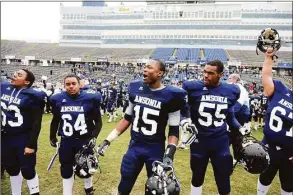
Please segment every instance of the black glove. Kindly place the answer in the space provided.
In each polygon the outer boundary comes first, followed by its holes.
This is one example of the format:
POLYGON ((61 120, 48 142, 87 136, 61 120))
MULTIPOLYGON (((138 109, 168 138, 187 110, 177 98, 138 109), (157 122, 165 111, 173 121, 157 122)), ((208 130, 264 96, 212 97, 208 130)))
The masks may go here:
POLYGON ((163 164, 166 166, 173 166, 173 162, 174 156, 176 150, 176 146, 172 144, 168 144, 168 145, 165 152, 163 159, 163 164))
POLYGON ((56 148, 57 146, 58 139, 55 137, 54 138, 50 138, 50 142, 51 146, 56 148))
POLYGON ((110 146, 110 142, 108 140, 104 140, 97 148, 97 153, 102 156, 104 156, 104 154, 109 146, 110 146))
POLYGON ((87 145, 90 147, 94 148, 96 143, 96 138, 95 137, 91 137, 91 138, 87 140, 87 145))
POLYGON ((170 157, 166 156, 164 156, 163 161, 164 166, 173 166, 173 161, 170 157))

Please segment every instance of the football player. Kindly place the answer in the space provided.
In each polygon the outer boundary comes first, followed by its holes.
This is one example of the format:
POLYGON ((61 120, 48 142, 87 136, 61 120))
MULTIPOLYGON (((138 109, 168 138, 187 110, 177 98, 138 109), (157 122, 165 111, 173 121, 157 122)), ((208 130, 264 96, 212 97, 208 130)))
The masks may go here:
POLYGON ((117 109, 121 107, 123 108, 123 98, 124 98, 123 96, 125 95, 124 88, 124 83, 121 81, 118 86, 117 93, 117 109))
POLYGON ((34 74, 28 70, 24 69, 20 69, 14 73, 10 83, 6 82, 1 83, 1 111, 2 116, 1 139, 1 165, 3 165, 5 169, 10 176, 11 190, 12 194, 21 194, 22 178, 26 178, 30 194, 39 195, 39 179, 35 169, 36 161, 37 143, 39 134, 41 129, 41 124, 45 103, 45 93, 35 90, 31 88, 35 80, 34 74))
POLYGON ((107 95, 108 93, 108 88, 103 82, 102 84, 101 93, 102 97, 101 110, 101 115, 103 116, 106 112, 106 107, 108 99, 107 95))
MULTIPOLYGON (((245 126, 249 131, 251 128, 251 122, 249 121, 250 117, 250 116, 249 95, 247 90, 245 89, 241 83, 241 80, 240 75, 236 74, 231 74, 230 76, 229 74, 228 81, 229 83, 234 84, 238 86, 240 90, 240 96, 235 105, 234 106, 234 111, 235 117, 239 123, 240 125, 245 126)), ((239 132, 234 130, 229 130, 230 143, 233 144, 233 151, 235 150, 234 145, 236 137, 239 136, 239 132)), ((235 164, 237 160, 233 160, 233 164, 235 164)), ((235 151, 234 153, 234 159, 235 157, 235 151)))
POLYGON ((123 158, 121 166, 121 180, 118 187, 118 191, 120 195, 129 195, 137 178, 145 163, 148 177, 152 176, 152 163, 157 160, 163 161, 165 165, 171 166, 176 149, 179 134, 180 110, 184 105, 186 92, 184 90, 171 86, 164 86, 161 80, 165 70, 165 64, 159 60, 150 60, 144 68, 143 77, 143 81, 139 80, 132 81, 129 85, 129 105, 125 113, 124 118, 120 120, 116 127, 100 145, 97 150, 100 155, 104 155, 105 151, 113 140, 114 140, 124 132, 132 123, 131 132, 131 138, 128 150, 123 158), (168 144, 165 151, 165 129, 168 122, 169 122, 168 144))
POLYGON ((97 85, 96 89, 99 94, 102 94, 102 84, 100 80, 98 80, 97 83, 97 85))
MULTIPOLYGON (((227 78, 229 79, 229 83, 235 84, 239 87, 240 91, 240 96, 236 103, 234 107, 235 116, 237 120, 242 126, 250 122, 249 120, 250 114, 249 101, 249 97, 248 92, 240 82, 241 82, 241 80, 240 75, 236 74, 232 74, 227 78)), ((249 124, 248 126, 250 126, 249 124)))
POLYGON ((260 117, 261 111, 260 106, 261 102, 261 98, 258 93, 257 90, 254 90, 254 94, 250 97, 250 107, 252 111, 252 117, 254 121, 254 129, 257 130, 258 128, 258 122, 260 117))
POLYGON ((204 77, 203 81, 192 80, 183 82, 183 89, 187 90, 188 98, 188 104, 187 109, 182 109, 182 114, 185 118, 181 122, 183 128, 189 128, 194 125, 198 131, 197 139, 190 145, 192 178, 191 193, 193 195, 198 195, 202 193, 202 187, 207 166, 210 158, 213 168, 216 182, 219 194, 221 195, 230 193, 230 176, 232 172, 233 164, 232 158, 229 147, 229 138, 227 132, 227 123, 231 129, 239 130, 243 136, 248 133, 246 127, 241 127, 234 115, 234 106, 240 94, 240 90, 238 86, 229 84, 224 82, 220 82, 223 72, 224 66, 222 62, 218 60, 208 62, 205 66, 203 73, 204 77))
POLYGON ((123 91, 124 91, 125 94, 123 96, 123 104, 122 115, 122 119, 124 115, 128 106, 129 106, 129 99, 128 86, 125 86, 123 91))
POLYGON ((267 108, 268 102, 268 100, 266 96, 262 93, 260 97, 261 97, 260 106, 261 114, 260 112, 259 123, 259 127, 264 127, 265 116, 267 108))
POLYGON ((115 123, 116 121, 117 116, 115 112, 116 112, 117 95, 117 90, 114 86, 114 82, 111 82, 109 87, 108 90, 107 98, 108 96, 107 107, 107 112, 109 113, 109 117, 108 122, 112 122, 113 118, 114 118, 115 123))
POLYGON ((264 136, 262 142, 268 146, 270 157, 270 164, 268 169, 264 173, 260 174, 257 187, 257 191, 258 195, 266 195, 277 172, 279 171, 279 175, 281 186, 281 195, 292 195, 293 191, 293 121, 292 102, 293 92, 281 82, 273 79, 272 70, 273 62, 272 58, 275 54, 272 48, 269 48, 265 54, 265 58, 262 71, 262 82, 264 89, 264 95, 267 96, 270 102, 268 105, 265 119, 264 136))
MULTIPOLYGON (((100 112, 100 104, 101 99, 100 95, 93 90, 80 90, 80 78, 75 75, 69 75, 64 78, 64 83, 66 91, 63 91, 53 95, 50 99, 52 104, 52 112, 53 116, 50 127, 50 142, 51 146, 56 147, 58 141, 56 137, 57 130, 60 137, 61 135, 61 141, 59 151, 59 160, 61 165, 60 169, 63 180, 63 195, 71 195, 74 181, 73 166, 75 154, 82 148, 82 146, 91 141, 95 142, 95 139, 98 135, 102 126, 102 122, 100 112)), ((93 195, 92 178, 91 176, 84 179, 84 184, 86 195, 93 195)))

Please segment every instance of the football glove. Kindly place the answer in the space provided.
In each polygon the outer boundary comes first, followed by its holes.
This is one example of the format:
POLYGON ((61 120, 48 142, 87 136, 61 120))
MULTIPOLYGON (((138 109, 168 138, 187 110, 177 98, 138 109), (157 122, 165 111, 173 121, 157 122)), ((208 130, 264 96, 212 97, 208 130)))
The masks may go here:
POLYGON ((109 146, 110 146, 110 142, 109 141, 105 139, 97 148, 97 152, 99 155, 104 156, 104 154, 109 146))
POLYGON ((251 129, 251 122, 248 122, 244 124, 244 127, 248 128, 246 129, 251 129))
POLYGON ((50 138, 50 144, 51 146, 56 148, 57 146, 58 139, 55 137, 54 138, 50 138))
POLYGON ((173 166, 173 161, 170 157, 166 156, 164 156, 163 161, 164 166, 173 166))
POLYGON ((173 166, 173 163, 174 155, 176 151, 176 146, 172 144, 168 144, 168 146, 167 146, 164 154, 163 161, 164 166, 173 166))
POLYGON ((246 127, 248 126, 242 126, 241 128, 240 126, 239 132, 243 135, 247 135, 251 133, 251 129, 249 128, 246 127))
POLYGON ((189 122, 185 122, 182 126, 183 130, 186 132, 188 132, 192 134, 198 134, 198 131, 195 125, 189 122))
POLYGON ((90 146, 94 148, 96 143, 96 138, 95 137, 91 137, 91 138, 87 140, 88 147, 89 146, 90 146))

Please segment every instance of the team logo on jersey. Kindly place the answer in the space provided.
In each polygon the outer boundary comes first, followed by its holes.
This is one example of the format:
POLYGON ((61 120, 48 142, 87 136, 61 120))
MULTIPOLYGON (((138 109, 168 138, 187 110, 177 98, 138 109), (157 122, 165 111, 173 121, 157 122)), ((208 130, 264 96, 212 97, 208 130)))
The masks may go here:
POLYGON ((142 85, 140 88, 139 86, 139 90, 143 90, 143 89, 142 85))

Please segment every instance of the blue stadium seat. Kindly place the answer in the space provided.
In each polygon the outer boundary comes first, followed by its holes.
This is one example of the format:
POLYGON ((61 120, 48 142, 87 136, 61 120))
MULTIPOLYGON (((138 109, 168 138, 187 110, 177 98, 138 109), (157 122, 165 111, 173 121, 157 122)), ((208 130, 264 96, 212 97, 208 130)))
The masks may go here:
POLYGON ((151 58, 154 59, 169 60, 171 59, 169 58, 172 58, 174 52, 174 48, 156 48, 154 52, 152 53, 151 58))
POLYGON ((227 62, 228 60, 227 54, 226 53, 224 49, 204 49, 204 54, 206 58, 208 61, 215 60, 219 60, 223 62, 227 62))

